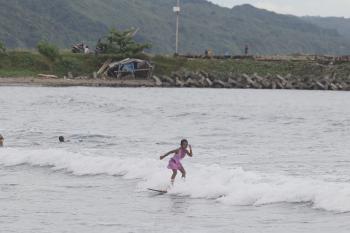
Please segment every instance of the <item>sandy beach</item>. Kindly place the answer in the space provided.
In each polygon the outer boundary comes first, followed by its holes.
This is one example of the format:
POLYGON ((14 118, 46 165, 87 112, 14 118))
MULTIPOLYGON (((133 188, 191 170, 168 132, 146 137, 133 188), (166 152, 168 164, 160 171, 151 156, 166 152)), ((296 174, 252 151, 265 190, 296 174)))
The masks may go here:
POLYGON ((155 86, 154 81, 152 80, 114 80, 92 79, 65 79, 61 78, 55 79, 56 78, 19 77, 0 77, 0 86, 36 86, 59 87, 80 86, 103 87, 151 87, 155 86))

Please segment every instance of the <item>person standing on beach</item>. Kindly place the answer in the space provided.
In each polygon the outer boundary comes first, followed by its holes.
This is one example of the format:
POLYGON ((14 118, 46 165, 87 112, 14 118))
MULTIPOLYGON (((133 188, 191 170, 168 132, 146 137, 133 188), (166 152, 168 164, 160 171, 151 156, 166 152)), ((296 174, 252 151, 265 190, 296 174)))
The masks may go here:
POLYGON ((89 54, 90 52, 89 46, 85 45, 84 48, 84 54, 89 54))
POLYGON ((248 56, 249 52, 249 47, 247 43, 245 46, 244 52, 245 56, 248 56))
POLYGON ((4 147, 3 146, 4 139, 2 135, 0 133, 0 147, 4 147))
POLYGON ((164 159, 166 157, 171 154, 175 154, 174 155, 169 161, 168 167, 167 168, 172 170, 173 173, 171 177, 171 184, 174 184, 175 179, 178 169, 182 174, 182 175, 183 180, 186 176, 186 172, 182 164, 181 165, 181 160, 187 155, 191 157, 193 156, 192 149, 191 145, 188 145, 188 141, 186 139, 182 139, 184 140, 181 140, 180 148, 173 150, 169 152, 162 156, 160 156, 160 160, 164 159), (187 150, 187 147, 189 147, 189 150, 187 150))

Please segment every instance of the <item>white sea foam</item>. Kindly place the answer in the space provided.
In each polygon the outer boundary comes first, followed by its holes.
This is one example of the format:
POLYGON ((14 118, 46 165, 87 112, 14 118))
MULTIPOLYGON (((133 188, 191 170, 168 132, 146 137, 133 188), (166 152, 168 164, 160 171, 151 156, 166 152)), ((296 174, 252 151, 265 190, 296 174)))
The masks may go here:
MULTIPOLYGON (((338 182, 330 182, 306 178, 298 178, 275 174, 262 174, 250 171, 245 171, 241 168, 224 168, 217 165, 206 166, 202 165, 187 166, 188 173, 188 177, 184 183, 178 176, 176 184, 168 193, 175 195, 187 196, 195 198, 215 199, 221 203, 235 205, 254 205, 256 206, 282 202, 291 203, 298 203, 309 202, 313 208, 337 212, 350 212, 350 184, 338 182)), ((87 153, 83 154, 70 152, 60 149, 34 150, 29 150, 9 148, 4 148, 0 150, 0 165, 5 166, 29 165, 32 166, 46 166, 57 171, 61 170, 78 176, 89 175, 105 175, 121 176, 126 179, 140 179, 139 190, 144 190, 148 187, 162 188, 168 185, 170 173, 166 168, 166 162, 153 159, 141 158, 127 158, 96 156, 87 153)))

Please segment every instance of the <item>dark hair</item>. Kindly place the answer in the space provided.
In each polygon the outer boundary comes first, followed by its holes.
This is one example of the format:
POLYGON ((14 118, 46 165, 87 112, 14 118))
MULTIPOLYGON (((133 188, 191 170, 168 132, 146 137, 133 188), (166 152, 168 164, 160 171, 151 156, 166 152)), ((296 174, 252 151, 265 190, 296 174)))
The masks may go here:
POLYGON ((183 143, 187 143, 188 145, 188 140, 186 139, 182 139, 180 144, 182 145, 183 143))
POLYGON ((2 135, 0 133, 0 140, 3 140, 4 139, 2 135))
POLYGON ((64 142, 65 140, 63 136, 59 136, 59 142, 64 142))

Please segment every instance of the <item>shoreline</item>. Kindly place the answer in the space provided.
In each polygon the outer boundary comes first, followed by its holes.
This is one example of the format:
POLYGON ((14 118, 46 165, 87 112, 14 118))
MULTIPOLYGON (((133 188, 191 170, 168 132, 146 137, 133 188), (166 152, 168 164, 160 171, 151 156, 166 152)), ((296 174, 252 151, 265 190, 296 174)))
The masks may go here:
POLYGON ((171 75, 153 75, 147 79, 134 78, 130 76, 120 79, 109 78, 104 75, 101 76, 93 75, 94 78, 87 76, 80 76, 60 77, 55 75, 39 74, 36 76, 0 77, 0 86, 17 86, 70 87, 78 86, 87 87, 128 87, 135 88, 146 87, 169 88, 180 88, 221 89, 263 89, 272 90, 276 89, 297 90, 321 90, 344 91, 350 91, 350 69, 343 70, 343 72, 337 73, 338 70, 331 69, 320 73, 312 72, 310 74, 296 75, 291 74, 283 75, 277 73, 273 75, 269 74, 261 76, 256 73, 252 74, 231 72, 221 73, 212 72, 183 70, 171 73, 171 75))
POLYGON ((123 88, 178 88, 180 89, 185 88, 208 89, 237 89, 270 90, 306 90, 313 91, 311 90, 336 91, 349 91, 349 89, 333 88, 325 88, 320 86, 317 88, 283 88, 283 86, 265 87, 265 88, 253 86, 242 86, 230 87, 223 84, 221 85, 203 86, 201 87, 197 85, 176 84, 164 83, 163 80, 159 83, 158 77, 145 80, 143 79, 128 79, 122 80, 100 79, 76 79, 54 78, 27 77, 0 77, 0 87, 17 87, 15 86, 22 87, 100 87, 123 88))
POLYGON ((151 80, 113 80, 91 79, 69 79, 57 78, 59 79, 51 78, 47 78, 25 77, 0 77, 0 86, 22 86, 45 87, 73 87, 77 86, 88 87, 136 87, 134 88, 141 87, 155 87, 155 83, 151 80))
POLYGON ((148 57, 144 54, 136 58, 148 60, 154 67, 152 76, 147 79, 135 78, 130 76, 119 79, 108 78, 108 74, 96 72, 109 60, 118 61, 123 58, 110 55, 95 56, 66 53, 61 54, 62 59, 52 63, 39 54, 28 52, 11 51, 0 56, 0 86, 36 86, 59 87, 81 86, 98 87, 136 87, 199 88, 252 89, 330 90, 350 91, 350 62, 333 61, 325 60, 293 60, 300 57, 281 58, 277 60, 239 59, 220 59, 172 57, 157 55, 148 57))

